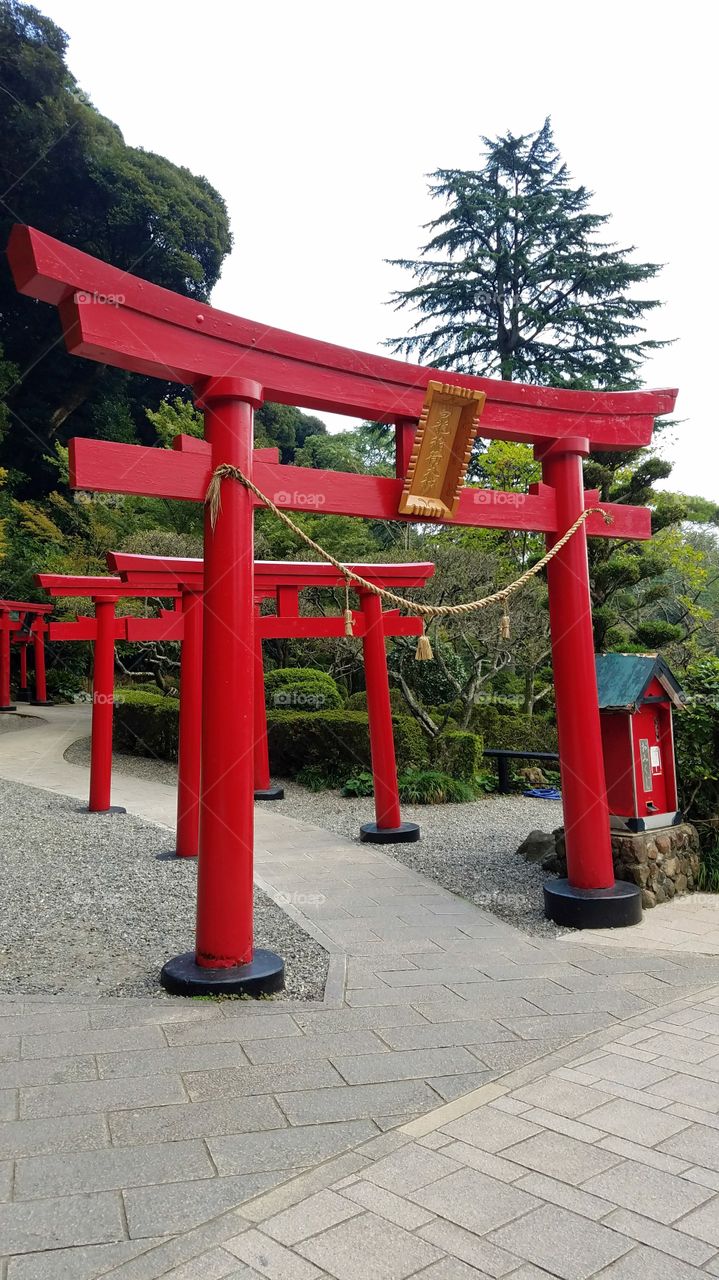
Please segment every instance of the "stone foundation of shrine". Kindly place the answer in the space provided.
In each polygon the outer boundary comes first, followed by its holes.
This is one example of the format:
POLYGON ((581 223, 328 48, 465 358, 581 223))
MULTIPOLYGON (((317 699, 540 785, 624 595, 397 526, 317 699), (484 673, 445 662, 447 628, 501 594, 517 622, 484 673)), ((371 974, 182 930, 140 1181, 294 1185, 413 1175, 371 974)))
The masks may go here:
MULTIPOLYGON (((643 832, 613 831, 611 840, 615 875, 617 879, 635 883, 641 888, 643 908, 649 908, 696 889, 699 866, 699 838, 695 827, 688 823, 643 832)), ((553 832, 555 842, 555 852, 543 862, 543 869, 566 877, 567 869, 563 828, 559 828, 553 832)))

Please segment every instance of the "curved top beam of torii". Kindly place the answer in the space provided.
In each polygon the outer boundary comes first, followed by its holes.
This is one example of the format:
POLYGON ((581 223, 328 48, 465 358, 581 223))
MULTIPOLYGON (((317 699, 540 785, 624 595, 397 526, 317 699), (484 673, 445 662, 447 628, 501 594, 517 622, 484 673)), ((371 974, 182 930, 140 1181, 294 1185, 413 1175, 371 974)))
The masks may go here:
POLYGON ((143 374, 195 385, 210 377, 242 377, 260 382, 267 400, 390 422, 419 418, 428 381, 437 379, 486 392, 487 400, 481 423, 481 436, 537 443, 575 436, 586 437, 593 449, 629 449, 650 443, 655 417, 672 411, 677 393, 673 390, 620 392, 578 391, 524 385, 435 370, 322 342, 231 315, 142 280, 27 226, 15 225, 9 238, 8 257, 15 282, 20 292, 58 306, 68 351, 143 374))

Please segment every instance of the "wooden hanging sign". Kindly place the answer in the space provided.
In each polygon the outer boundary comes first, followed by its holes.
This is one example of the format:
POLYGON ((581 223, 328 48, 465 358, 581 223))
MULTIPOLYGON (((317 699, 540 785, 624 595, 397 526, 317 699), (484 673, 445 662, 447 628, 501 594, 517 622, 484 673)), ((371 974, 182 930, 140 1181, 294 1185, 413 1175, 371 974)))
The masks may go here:
POLYGON ((453 517, 458 504, 486 396, 483 392, 430 380, 419 421, 399 506, 399 513, 433 519, 448 519, 453 517))

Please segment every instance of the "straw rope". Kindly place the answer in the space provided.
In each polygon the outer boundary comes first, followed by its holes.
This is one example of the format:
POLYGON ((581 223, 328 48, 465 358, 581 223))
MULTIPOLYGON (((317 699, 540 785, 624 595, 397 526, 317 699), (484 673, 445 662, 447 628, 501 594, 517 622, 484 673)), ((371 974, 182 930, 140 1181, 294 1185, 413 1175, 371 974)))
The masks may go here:
MULTIPOLYGON (((606 524, 614 522, 612 516, 599 506, 584 510, 544 556, 513 582, 488 596, 473 601, 452 605, 430 605, 406 598, 367 580, 334 557, 304 531, 245 475, 240 468, 229 464, 221 464, 213 471, 207 491, 205 501, 209 509, 211 526, 214 531, 221 508, 221 484, 223 479, 229 478, 237 480, 300 539, 324 560, 334 566, 345 580, 345 634, 352 636, 352 613, 349 607, 349 586, 353 585, 418 615, 430 622, 436 618, 465 616, 496 604, 501 605, 500 636, 504 639, 509 639, 509 626, 508 601, 532 579, 539 574, 572 538, 592 514, 601 514, 606 524)), ((427 659, 433 656, 427 635, 419 636, 416 658, 427 659)))

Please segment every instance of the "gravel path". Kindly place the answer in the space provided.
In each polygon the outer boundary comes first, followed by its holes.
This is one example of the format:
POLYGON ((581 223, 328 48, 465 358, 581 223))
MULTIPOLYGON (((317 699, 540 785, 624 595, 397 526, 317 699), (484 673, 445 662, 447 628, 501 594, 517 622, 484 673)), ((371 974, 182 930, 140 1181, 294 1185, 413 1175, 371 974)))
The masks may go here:
MULTIPOLYGON (((421 840, 414 844, 384 846, 384 851, 455 893, 487 909, 530 934, 557 937, 557 927, 544 918, 542 886, 548 875, 538 865, 527 864, 515 851, 532 829, 550 831, 562 824, 562 802, 535 800, 524 796, 490 794, 472 803, 402 807, 403 818, 420 824, 421 840)), ((285 800, 273 803, 273 811, 311 823, 355 840, 361 824, 374 819, 373 800, 345 798, 337 791, 312 792, 285 779, 285 800)), ((174 784, 176 776, 175 766, 162 761, 128 755, 116 755, 113 767, 119 773, 128 773, 174 784)), ((85 764, 89 761, 89 739, 74 743, 64 755, 70 763, 85 764)))
MULTIPOLYGON (((164 995, 157 981, 162 963, 173 955, 191 948, 194 930, 196 863, 171 856, 172 833, 133 816, 82 813, 76 800, 3 780, 0 784, 0 831, 2 838, 2 926, 0 930, 0 991, 11 994, 49 994, 62 993, 129 996, 164 995)), ((257 945, 277 950, 286 959, 287 995, 296 999, 321 999, 327 971, 327 953, 275 903, 255 889, 255 936, 257 945)))

